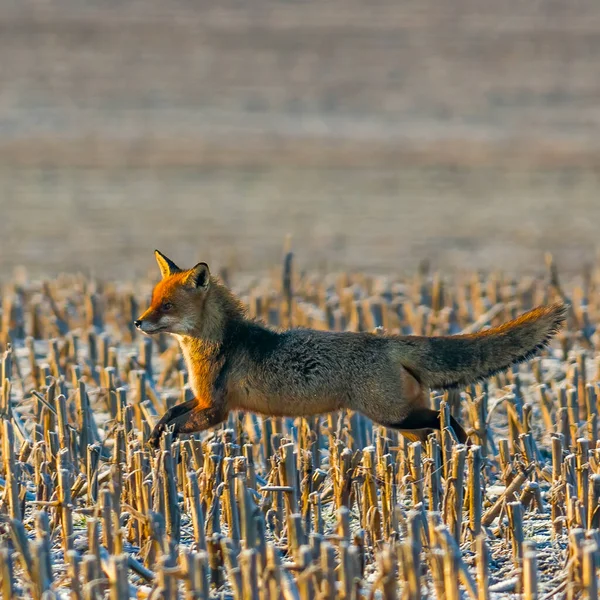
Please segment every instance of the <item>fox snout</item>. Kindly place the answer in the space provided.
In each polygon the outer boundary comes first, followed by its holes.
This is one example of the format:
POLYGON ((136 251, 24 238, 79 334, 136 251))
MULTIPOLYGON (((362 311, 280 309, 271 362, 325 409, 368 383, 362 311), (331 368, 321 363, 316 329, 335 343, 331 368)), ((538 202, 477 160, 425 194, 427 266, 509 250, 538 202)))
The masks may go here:
POLYGON ((134 323, 135 327, 139 330, 143 332, 146 332, 146 330, 150 330, 155 329, 155 326, 150 324, 149 321, 143 319, 143 317, 141 317, 134 321, 134 323))
POLYGON ((166 329, 163 316, 159 314, 156 314, 150 309, 133 322, 135 327, 142 332, 150 335, 166 329))
POLYGON ((148 320, 144 320, 142 316, 134 321, 134 324, 136 328, 144 333, 148 333, 149 334, 153 333, 155 329, 157 329, 156 325, 152 324, 148 320))

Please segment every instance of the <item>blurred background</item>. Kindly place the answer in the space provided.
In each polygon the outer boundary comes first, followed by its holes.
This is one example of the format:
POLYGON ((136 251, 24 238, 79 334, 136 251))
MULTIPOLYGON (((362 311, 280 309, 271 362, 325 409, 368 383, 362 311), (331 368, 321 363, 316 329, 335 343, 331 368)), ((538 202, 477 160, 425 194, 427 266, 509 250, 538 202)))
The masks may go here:
POLYGON ((599 0, 328 0, 218 0, 0 0, 0 278, 22 263, 35 275, 78 269, 109 277, 129 277, 155 269, 152 251, 156 246, 185 267, 200 259, 251 271, 262 270, 280 259, 284 235, 291 232, 298 262, 306 267, 352 268, 394 272, 414 268, 423 257, 444 270, 476 267, 536 271, 543 268, 543 251, 552 250, 562 268, 573 269, 596 256, 600 218, 600 5, 599 0))

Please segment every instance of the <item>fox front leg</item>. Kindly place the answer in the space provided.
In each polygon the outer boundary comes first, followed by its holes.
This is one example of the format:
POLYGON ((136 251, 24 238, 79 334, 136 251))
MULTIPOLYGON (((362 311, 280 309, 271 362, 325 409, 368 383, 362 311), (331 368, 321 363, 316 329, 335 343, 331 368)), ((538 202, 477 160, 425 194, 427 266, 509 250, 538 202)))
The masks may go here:
POLYGON ((174 406, 166 412, 160 420, 155 426, 149 438, 149 445, 155 449, 158 448, 161 436, 166 429, 172 427, 174 437, 181 433, 192 433, 205 430, 218 424, 225 420, 227 412, 223 406, 212 406, 205 408, 201 408, 198 400, 195 398, 191 400, 174 406))

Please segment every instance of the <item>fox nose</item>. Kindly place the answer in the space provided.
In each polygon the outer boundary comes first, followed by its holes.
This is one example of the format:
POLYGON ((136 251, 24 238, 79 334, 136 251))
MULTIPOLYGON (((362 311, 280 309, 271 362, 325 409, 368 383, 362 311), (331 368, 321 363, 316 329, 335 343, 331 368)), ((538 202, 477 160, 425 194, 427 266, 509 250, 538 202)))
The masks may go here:
POLYGON ((134 326, 135 324, 136 328, 140 328, 142 323, 142 321, 138 319, 134 321, 134 326))

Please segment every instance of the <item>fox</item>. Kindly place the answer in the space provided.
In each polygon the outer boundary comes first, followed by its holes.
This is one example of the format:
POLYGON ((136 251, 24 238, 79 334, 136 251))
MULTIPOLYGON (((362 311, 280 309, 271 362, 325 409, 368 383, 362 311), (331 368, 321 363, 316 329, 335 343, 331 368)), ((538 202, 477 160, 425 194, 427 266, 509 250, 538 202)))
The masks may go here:
MULTIPOLYGON (((151 448, 158 448, 163 434, 167 429, 175 436, 207 430, 225 421, 232 410, 244 410, 267 416, 298 417, 320 415, 345 408, 361 413, 379 425, 397 430, 410 441, 423 440, 434 430, 440 430, 440 411, 430 408, 430 390, 454 388, 486 379, 532 357, 547 346, 565 321, 566 307, 561 303, 539 306, 502 325, 475 333, 444 336, 426 336, 327 331, 299 328, 278 330, 248 317, 241 300, 210 271, 207 263, 201 262, 190 269, 182 269, 159 251, 154 251, 162 279, 153 288, 150 306, 133 324, 145 335, 171 334, 178 340, 188 371, 188 379, 194 398, 168 409, 154 427, 148 441, 151 448)), ((469 437, 460 423, 453 416, 450 423, 459 443, 470 445, 469 437)))

